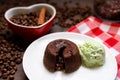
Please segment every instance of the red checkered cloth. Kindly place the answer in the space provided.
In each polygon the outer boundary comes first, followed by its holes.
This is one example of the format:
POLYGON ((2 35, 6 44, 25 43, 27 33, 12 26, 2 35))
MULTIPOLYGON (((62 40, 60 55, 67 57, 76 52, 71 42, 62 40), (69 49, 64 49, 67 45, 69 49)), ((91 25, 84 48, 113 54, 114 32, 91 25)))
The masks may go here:
POLYGON ((72 27, 67 31, 70 32, 74 32, 83 34, 93 37, 93 38, 101 40, 112 52, 115 56, 118 64, 118 73, 116 79, 116 80, 120 80, 120 24, 116 23, 106 22, 95 17, 91 16, 89 17, 76 25, 72 27))

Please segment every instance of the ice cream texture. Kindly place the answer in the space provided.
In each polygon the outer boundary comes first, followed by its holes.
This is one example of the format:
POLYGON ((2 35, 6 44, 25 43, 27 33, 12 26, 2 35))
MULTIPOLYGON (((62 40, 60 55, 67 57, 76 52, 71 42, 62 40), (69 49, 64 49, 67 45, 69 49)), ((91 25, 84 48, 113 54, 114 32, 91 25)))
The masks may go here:
POLYGON ((84 66, 93 68, 94 67, 102 66, 105 62, 105 51, 104 46, 97 42, 93 41, 86 41, 84 44, 80 45, 78 45, 80 52, 80 54, 82 58, 82 62, 84 66))

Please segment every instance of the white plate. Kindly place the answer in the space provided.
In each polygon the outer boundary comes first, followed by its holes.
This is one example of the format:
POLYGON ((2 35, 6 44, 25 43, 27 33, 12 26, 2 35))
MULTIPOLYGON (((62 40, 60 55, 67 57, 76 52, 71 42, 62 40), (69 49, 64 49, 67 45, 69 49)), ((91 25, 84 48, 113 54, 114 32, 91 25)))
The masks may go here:
POLYGON ((89 40, 94 40, 93 38, 83 35, 77 33, 63 32, 59 32, 57 33, 53 33, 42 37, 36 40, 32 43, 30 45, 26 50, 23 57, 23 67, 25 72, 27 76, 30 80, 114 80, 116 76, 117 72, 117 65, 115 57, 111 54, 114 54, 110 52, 108 48, 103 45, 105 48, 106 53, 105 64, 101 67, 94 69, 87 68, 83 66, 79 66, 81 67, 76 71, 72 73, 68 74, 66 74, 60 71, 58 71, 54 73, 49 72, 44 66, 43 61, 44 52, 47 45, 50 41, 57 39, 67 39, 72 41, 77 44, 82 44, 84 41, 89 40))

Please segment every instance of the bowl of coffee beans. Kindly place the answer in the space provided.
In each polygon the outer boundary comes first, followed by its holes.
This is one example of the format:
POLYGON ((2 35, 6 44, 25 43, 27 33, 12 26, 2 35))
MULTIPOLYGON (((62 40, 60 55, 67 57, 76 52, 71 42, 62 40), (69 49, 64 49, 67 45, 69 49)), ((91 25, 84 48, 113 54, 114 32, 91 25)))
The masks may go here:
POLYGON ((13 31, 14 32, 18 34, 18 35, 22 37, 26 40, 34 40, 41 36, 45 35, 49 30, 52 25, 52 24, 54 21, 56 15, 56 11, 55 7, 49 4, 43 3, 39 3, 41 4, 36 4, 26 7, 17 7, 11 8, 6 11, 4 16, 6 20, 7 21, 9 26, 13 31))

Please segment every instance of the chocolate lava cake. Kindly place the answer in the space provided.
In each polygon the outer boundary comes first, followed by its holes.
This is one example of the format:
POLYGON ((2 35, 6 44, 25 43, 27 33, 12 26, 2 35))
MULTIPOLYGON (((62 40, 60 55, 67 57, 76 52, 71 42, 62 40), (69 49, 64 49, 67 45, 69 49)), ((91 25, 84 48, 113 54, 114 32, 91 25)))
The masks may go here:
POLYGON ((56 39, 58 40, 51 41, 47 46, 45 52, 43 61, 45 66, 48 70, 52 72, 59 71, 64 71, 65 73, 69 73, 74 71, 78 69, 80 67, 81 63, 81 58, 79 52, 79 50, 75 43, 72 42, 68 40, 64 39, 56 39))

